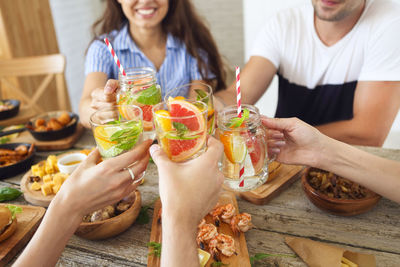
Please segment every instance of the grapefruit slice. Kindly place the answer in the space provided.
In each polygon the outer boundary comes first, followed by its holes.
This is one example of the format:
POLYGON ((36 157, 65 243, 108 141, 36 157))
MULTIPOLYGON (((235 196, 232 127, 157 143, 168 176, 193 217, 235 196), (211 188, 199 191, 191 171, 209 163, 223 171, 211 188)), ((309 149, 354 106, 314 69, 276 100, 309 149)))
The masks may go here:
POLYGON ((251 160, 255 173, 258 173, 264 165, 265 158, 266 154, 266 150, 264 142, 261 140, 262 136, 258 137, 252 134, 252 133, 248 131, 246 132, 242 132, 242 136, 244 136, 251 160))
POLYGON ((199 108, 187 101, 180 99, 169 99, 168 104, 172 125, 175 123, 183 124, 187 128, 187 132, 184 137, 174 138, 166 136, 168 143, 167 154, 170 156, 171 160, 178 162, 187 160, 203 148, 206 140, 207 130, 204 116, 199 108), (197 137, 192 138, 194 132, 197 137))
POLYGON ((152 105, 143 105, 139 107, 142 109, 143 115, 143 125, 144 131, 149 131, 153 130, 153 126, 152 122, 153 118, 152 109, 152 105))

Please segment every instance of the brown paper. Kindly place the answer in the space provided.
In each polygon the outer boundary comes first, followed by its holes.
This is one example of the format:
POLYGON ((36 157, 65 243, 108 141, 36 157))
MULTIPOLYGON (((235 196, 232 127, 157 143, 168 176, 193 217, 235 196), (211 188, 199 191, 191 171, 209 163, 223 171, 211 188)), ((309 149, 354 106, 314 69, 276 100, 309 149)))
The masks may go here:
POLYGON ((352 252, 342 248, 315 241, 309 239, 292 237, 286 237, 285 241, 292 250, 298 254, 301 258, 308 266, 313 267, 341 267, 341 259, 343 256, 355 263, 360 267, 376 267, 375 259, 374 255, 365 254, 352 252))

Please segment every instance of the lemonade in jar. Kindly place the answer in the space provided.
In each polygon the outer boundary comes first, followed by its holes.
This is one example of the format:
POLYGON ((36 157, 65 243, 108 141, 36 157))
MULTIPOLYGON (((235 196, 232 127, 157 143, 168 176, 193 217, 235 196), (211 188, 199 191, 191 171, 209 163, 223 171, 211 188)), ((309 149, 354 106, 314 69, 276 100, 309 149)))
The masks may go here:
POLYGON ((217 134, 224 147, 224 152, 222 160, 221 169, 225 177, 224 186, 228 189, 236 191, 248 191, 256 188, 266 182, 268 175, 268 163, 266 139, 266 133, 261 121, 260 115, 258 110, 255 106, 249 105, 242 105, 243 109, 241 118, 237 117, 237 106, 230 106, 226 107, 218 113, 218 117, 217 126, 218 124, 217 134))
POLYGON ((117 94, 117 102, 119 106, 130 105, 134 105, 138 106, 142 109, 143 117, 143 123, 144 135, 146 139, 155 139, 155 134, 152 119, 153 119, 152 112, 152 107, 156 104, 160 103, 162 99, 161 93, 161 89, 156 80, 156 74, 154 69, 147 67, 142 67, 140 68, 130 68, 126 69, 126 75, 119 73, 119 79, 120 89, 117 94))

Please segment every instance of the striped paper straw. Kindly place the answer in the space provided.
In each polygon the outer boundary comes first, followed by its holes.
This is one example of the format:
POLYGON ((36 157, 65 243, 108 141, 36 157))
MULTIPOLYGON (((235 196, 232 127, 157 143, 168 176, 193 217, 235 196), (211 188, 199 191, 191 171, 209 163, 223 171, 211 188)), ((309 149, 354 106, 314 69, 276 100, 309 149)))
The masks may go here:
POLYGON ((242 111, 241 104, 241 99, 240 82, 240 67, 236 67, 236 83, 237 101, 237 116, 240 117, 242 116, 241 111, 242 111))
POLYGON ((104 38, 104 42, 105 42, 108 48, 108 49, 113 57, 114 60, 123 76, 126 76, 126 73, 119 60, 116 54, 113 49, 111 44, 108 39, 109 38, 104 38))
MULTIPOLYGON (((241 100, 240 81, 240 68, 238 67, 236 67, 236 83, 237 101, 237 116, 240 118, 242 115, 241 100)), ((239 183, 239 187, 243 187, 244 185, 244 176, 243 178, 244 170, 244 165, 242 162, 239 172, 239 179, 240 179, 239 183)))

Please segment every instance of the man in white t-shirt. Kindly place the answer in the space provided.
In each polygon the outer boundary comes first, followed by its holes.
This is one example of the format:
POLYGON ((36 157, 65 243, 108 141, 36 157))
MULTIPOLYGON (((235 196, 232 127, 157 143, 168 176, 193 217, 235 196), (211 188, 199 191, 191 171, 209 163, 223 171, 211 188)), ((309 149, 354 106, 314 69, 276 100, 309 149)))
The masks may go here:
MULTIPOLYGON (((393 0, 311 0, 312 4, 285 10, 270 18, 255 41, 251 57, 241 74, 242 103, 254 104, 263 95, 275 74, 279 75, 279 96, 276 117, 297 117, 315 126, 323 133, 338 140, 353 144, 381 146, 386 138, 400 106, 400 3, 393 0)), ((216 94, 224 103, 235 104, 235 83, 228 89, 216 94)))

